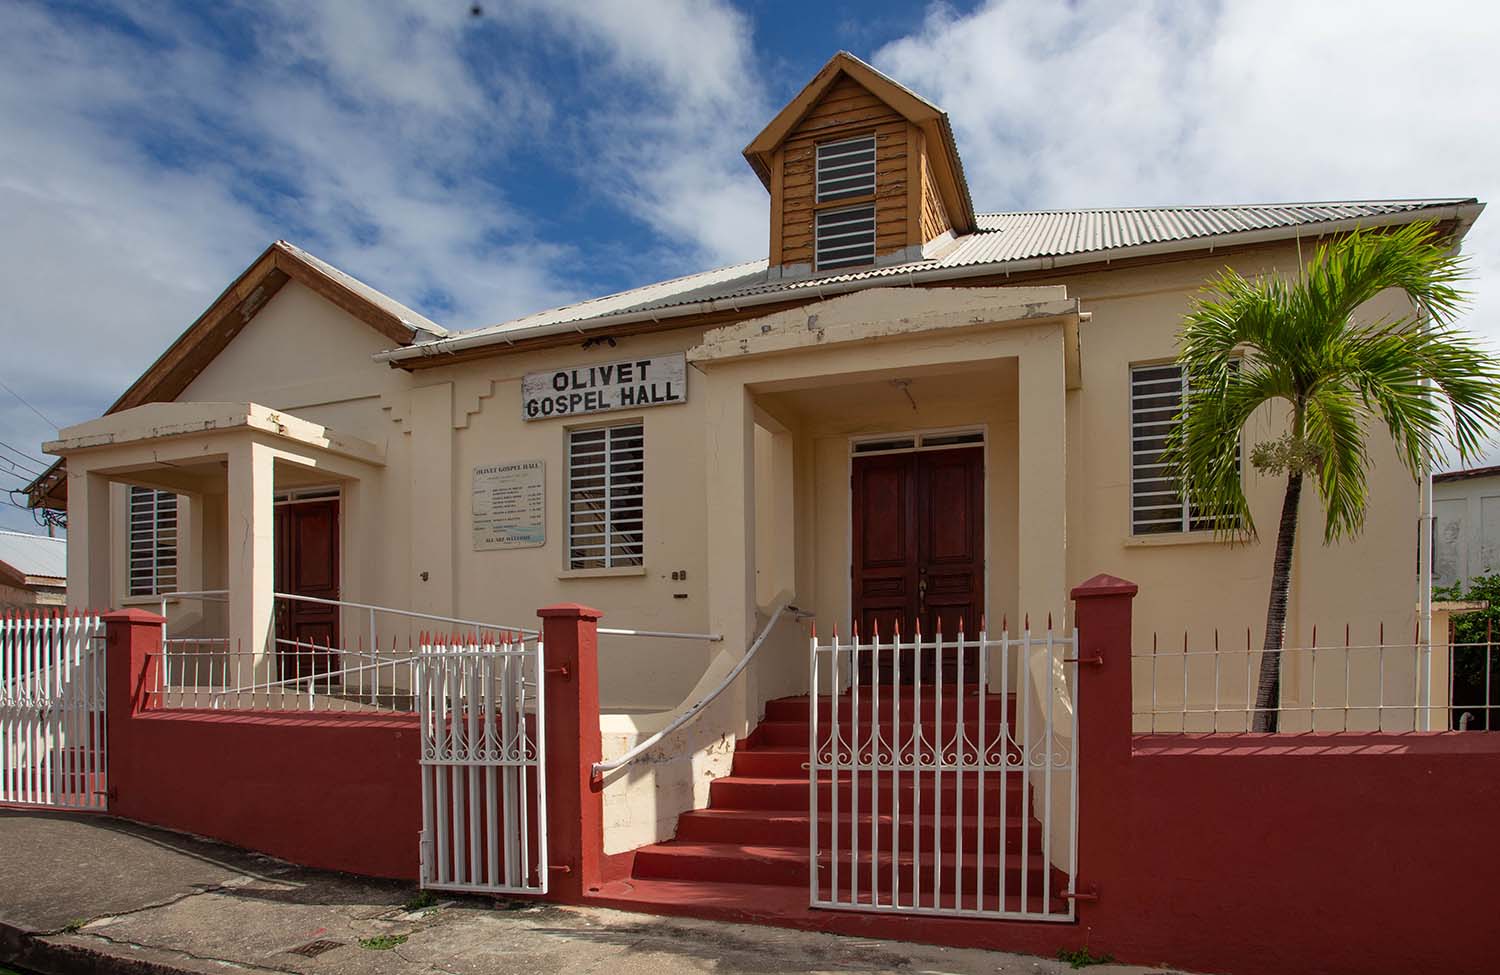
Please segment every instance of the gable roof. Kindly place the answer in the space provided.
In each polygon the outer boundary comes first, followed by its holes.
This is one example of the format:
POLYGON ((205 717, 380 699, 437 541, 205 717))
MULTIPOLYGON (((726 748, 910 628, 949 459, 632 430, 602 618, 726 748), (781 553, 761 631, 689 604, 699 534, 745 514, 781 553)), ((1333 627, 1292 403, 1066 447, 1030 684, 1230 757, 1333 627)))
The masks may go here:
POLYGON ((655 323, 682 315, 737 311, 750 306, 812 301, 870 286, 898 284, 957 283, 967 278, 1049 269, 1342 232, 1362 226, 1384 226, 1421 220, 1454 221, 1456 239, 1462 237, 1484 206, 1472 197, 1370 201, 1034 211, 977 214, 975 233, 934 240, 920 260, 841 273, 784 277, 770 272, 766 259, 732 265, 561 307, 382 353, 376 358, 410 367, 424 359, 485 347, 504 347, 531 338, 641 322, 655 323))
POLYGON ((929 154, 943 202, 956 231, 963 234, 975 228, 975 213, 948 115, 938 106, 846 51, 840 51, 834 55, 793 100, 786 105, 742 152, 767 190, 772 188, 773 154, 841 76, 851 78, 923 131, 929 143, 939 149, 929 154))
MULTIPOLYGON (((297 281, 400 346, 443 338, 449 331, 392 298, 285 240, 273 242, 157 359, 105 412, 105 416, 151 402, 172 400, 186 388, 288 281, 297 281)), ((66 495, 60 460, 26 487, 32 507, 62 503, 66 495)))
POLYGON ((0 529, 0 572, 23 585, 28 578, 61 579, 66 578, 66 543, 64 539, 0 529))

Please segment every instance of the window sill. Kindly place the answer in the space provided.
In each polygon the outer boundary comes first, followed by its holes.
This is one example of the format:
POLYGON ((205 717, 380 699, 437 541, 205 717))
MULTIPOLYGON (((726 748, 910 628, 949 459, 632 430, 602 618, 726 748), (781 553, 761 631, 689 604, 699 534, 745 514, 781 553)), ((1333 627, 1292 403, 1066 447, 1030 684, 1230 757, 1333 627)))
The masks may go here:
MULTIPOLYGON (((122 597, 119 603, 123 606, 160 606, 164 598, 160 595, 137 595, 122 597)), ((178 597, 168 594, 165 598, 168 605, 175 605, 180 601, 178 597)))
POLYGON ((561 580, 572 579, 607 578, 618 577, 641 577, 647 574, 646 566, 628 566, 609 568, 581 569, 561 570, 556 577, 561 580))
POLYGON ((1189 545, 1214 545, 1231 546, 1235 541, 1217 536, 1212 532, 1196 531, 1194 532, 1164 533, 1157 535, 1135 536, 1127 536, 1121 545, 1126 548, 1147 548, 1170 547, 1189 545))

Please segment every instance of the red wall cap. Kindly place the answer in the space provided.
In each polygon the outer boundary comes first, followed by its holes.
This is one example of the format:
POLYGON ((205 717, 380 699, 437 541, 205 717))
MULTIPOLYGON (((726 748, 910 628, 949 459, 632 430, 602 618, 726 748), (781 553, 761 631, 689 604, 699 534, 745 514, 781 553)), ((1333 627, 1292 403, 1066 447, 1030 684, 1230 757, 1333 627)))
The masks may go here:
POLYGON ((152 624, 161 625, 166 623, 166 618, 158 614, 136 608, 125 609, 112 611, 101 615, 101 620, 106 623, 111 622, 121 622, 137 624, 152 624))
POLYGON ((560 603, 538 609, 537 616, 544 619, 555 618, 575 618, 590 621, 596 621, 603 616, 601 611, 576 603, 560 603))
POLYGON ((1121 595, 1135 596, 1139 590, 1138 584, 1107 574, 1098 574, 1071 590, 1070 597, 1075 600, 1080 598, 1121 595))

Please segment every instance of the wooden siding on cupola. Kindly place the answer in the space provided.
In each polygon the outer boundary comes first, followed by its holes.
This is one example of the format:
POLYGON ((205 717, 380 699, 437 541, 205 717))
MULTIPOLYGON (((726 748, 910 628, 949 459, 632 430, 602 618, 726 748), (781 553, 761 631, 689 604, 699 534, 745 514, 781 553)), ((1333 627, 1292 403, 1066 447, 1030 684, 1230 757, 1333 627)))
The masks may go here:
POLYGON ((770 265, 792 272, 812 267, 814 259, 814 221, 818 210, 844 208, 874 201, 876 209, 876 258, 904 259, 952 226, 935 185, 922 130, 856 80, 843 74, 829 87, 789 133, 775 154, 771 183, 770 265), (875 194, 820 203, 815 198, 816 153, 818 144, 873 134, 876 140, 875 194))

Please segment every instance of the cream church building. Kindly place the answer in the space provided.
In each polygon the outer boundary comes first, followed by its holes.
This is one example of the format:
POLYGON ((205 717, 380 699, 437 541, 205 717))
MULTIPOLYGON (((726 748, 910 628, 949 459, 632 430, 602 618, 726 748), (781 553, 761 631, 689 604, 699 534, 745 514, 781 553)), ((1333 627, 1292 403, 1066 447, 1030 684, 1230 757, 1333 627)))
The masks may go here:
MULTIPOLYGON (((1135 581, 1138 647, 1260 637, 1271 561, 1270 540, 1232 545, 1202 530, 1158 462, 1182 392, 1174 335, 1196 292, 1226 265, 1248 275, 1294 275, 1320 242, 1350 230, 1431 221, 1460 242, 1483 208, 1474 198, 1002 212, 976 208, 948 117, 936 106, 855 58, 838 54, 743 152, 768 193, 768 256, 498 323, 437 323, 287 242, 274 242, 102 417, 64 430, 46 448, 60 463, 32 487, 32 503, 68 511, 68 597, 77 606, 166 605, 170 631, 275 660, 279 640, 337 648, 363 639, 371 606, 495 625, 535 627, 537 607, 571 601, 603 610, 603 626, 686 636, 602 638, 599 688, 618 746, 658 726, 729 672, 778 605, 794 605, 765 660, 734 693, 730 734, 752 730, 765 699, 806 690, 807 627, 991 628, 1069 619, 1069 586, 1102 571, 1135 581)), ((1414 572, 1420 490, 1377 434, 1368 528, 1358 540, 1326 548, 1314 527, 1299 534, 1289 632, 1302 641, 1314 625, 1414 631, 1421 592, 1414 572)), ((1283 486, 1246 466, 1244 480, 1257 523, 1274 529, 1283 486)), ((1283 417, 1269 410, 1247 429, 1247 444, 1278 435, 1283 417)), ((1244 696, 1244 674, 1214 684, 1213 691, 1244 696)), ((1319 526, 1323 512, 1308 491, 1303 524, 1319 526)))

